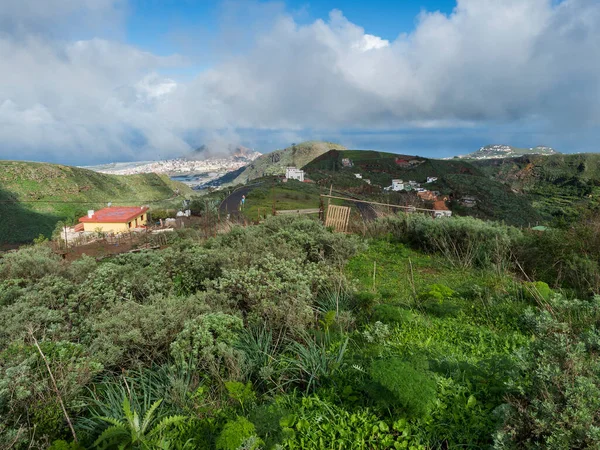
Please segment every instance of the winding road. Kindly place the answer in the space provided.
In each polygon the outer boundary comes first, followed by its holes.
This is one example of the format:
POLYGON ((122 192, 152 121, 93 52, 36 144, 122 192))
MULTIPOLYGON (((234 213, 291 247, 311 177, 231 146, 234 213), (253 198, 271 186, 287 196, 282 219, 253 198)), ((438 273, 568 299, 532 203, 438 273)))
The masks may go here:
POLYGON ((230 214, 230 217, 235 218, 240 218, 240 213, 239 206, 243 196, 248 196, 248 194, 254 186, 248 186, 237 189, 233 192, 227 197, 223 200, 219 208, 221 214, 230 214))

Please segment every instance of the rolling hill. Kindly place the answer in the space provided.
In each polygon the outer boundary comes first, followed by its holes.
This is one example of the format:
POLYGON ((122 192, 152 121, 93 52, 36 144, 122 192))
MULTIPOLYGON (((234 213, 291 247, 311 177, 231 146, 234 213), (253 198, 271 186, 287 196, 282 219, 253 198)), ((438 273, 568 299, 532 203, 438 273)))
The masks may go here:
POLYGON ((559 154, 550 156, 532 155, 517 158, 497 160, 476 161, 472 164, 492 179, 504 184, 514 191, 527 196, 531 199, 533 206, 548 220, 553 220, 560 224, 567 224, 579 218, 594 211, 600 211, 600 154, 574 154, 568 155, 559 154))
POLYGON ((192 193, 191 189, 181 183, 174 182, 164 175, 148 174, 123 176, 103 174, 81 168, 43 163, 11 161, 0 161, 0 244, 29 242, 40 234, 50 236, 58 221, 65 220, 72 221, 85 214, 88 209, 98 209, 110 202, 114 205, 139 205, 143 204, 160 205, 181 195, 185 196, 192 193))
POLYGON ((302 167, 319 156, 333 149, 338 150, 345 150, 345 147, 335 143, 316 141, 308 141, 299 144, 295 144, 285 149, 262 155, 249 164, 246 168, 233 182, 233 184, 245 183, 254 179, 271 175, 281 175, 285 174, 285 168, 289 166, 302 167))
POLYGON ((501 220, 507 223, 522 226, 538 221, 540 217, 531 204, 527 196, 516 193, 507 185, 494 178, 484 170, 468 161, 460 159, 441 160, 373 151, 347 150, 342 152, 332 151, 325 153, 308 164, 304 168, 310 178, 319 184, 349 190, 371 196, 382 192, 382 188, 391 185, 392 179, 425 183, 428 177, 437 177, 437 181, 423 186, 431 190, 437 190, 453 199, 451 208, 459 214, 494 220, 501 220), (476 197, 477 201, 474 207, 468 208, 461 205, 460 199, 466 196, 476 197), (364 179, 370 179, 371 185, 365 183, 364 179), (363 179, 358 179, 354 174, 360 174, 363 179))

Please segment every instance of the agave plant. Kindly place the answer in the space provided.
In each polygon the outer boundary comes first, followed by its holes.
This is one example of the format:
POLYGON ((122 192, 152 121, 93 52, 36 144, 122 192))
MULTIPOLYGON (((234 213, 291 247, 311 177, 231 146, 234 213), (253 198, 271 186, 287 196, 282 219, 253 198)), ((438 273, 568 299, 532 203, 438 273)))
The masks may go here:
POLYGON ((167 416, 157 422, 154 417, 157 410, 163 400, 157 400, 146 412, 141 421, 138 412, 132 409, 129 399, 126 396, 123 401, 122 408, 125 420, 112 417, 96 417, 102 421, 107 422, 110 426, 105 430, 101 434, 94 443, 94 448, 103 449, 111 449, 116 448, 120 450, 160 448, 169 448, 169 442, 163 439, 163 432, 168 428, 174 425, 181 424, 188 419, 184 416, 167 416))

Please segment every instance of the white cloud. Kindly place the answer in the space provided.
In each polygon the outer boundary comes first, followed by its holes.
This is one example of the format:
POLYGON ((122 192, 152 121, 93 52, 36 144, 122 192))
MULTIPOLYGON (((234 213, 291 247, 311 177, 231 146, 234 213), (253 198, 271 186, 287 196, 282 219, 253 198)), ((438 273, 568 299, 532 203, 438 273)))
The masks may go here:
MULTIPOLYGON (((8 32, 0 36, 0 62, 10 70, 0 70, 0 139, 12 155, 50 155, 66 159, 84 154, 91 159, 173 154, 188 150, 190 137, 218 140, 217 134, 241 138, 261 130, 279 138, 334 134, 342 130, 421 129, 510 125, 519 130, 534 129, 563 130, 573 136, 578 127, 600 125, 600 61, 596 56, 600 43, 600 4, 593 0, 565 0, 557 4, 551 0, 460 0, 452 14, 422 12, 414 31, 390 41, 368 33, 357 24, 349 22, 340 11, 332 11, 328 19, 301 25, 278 6, 264 9, 268 21, 232 40, 232 49, 222 48, 220 61, 188 81, 161 74, 187 63, 179 56, 161 57, 103 37, 75 41, 57 33, 52 23, 65 23, 64 18, 80 14, 97 18, 120 17, 124 5, 119 0, 53 0, 29 18, 21 6, 37 4, 35 0, 4 0, 0 21, 8 32)), ((227 29, 243 28, 244 14, 227 14, 227 29)), ((228 4, 231 9, 241 6, 235 2, 228 4)))

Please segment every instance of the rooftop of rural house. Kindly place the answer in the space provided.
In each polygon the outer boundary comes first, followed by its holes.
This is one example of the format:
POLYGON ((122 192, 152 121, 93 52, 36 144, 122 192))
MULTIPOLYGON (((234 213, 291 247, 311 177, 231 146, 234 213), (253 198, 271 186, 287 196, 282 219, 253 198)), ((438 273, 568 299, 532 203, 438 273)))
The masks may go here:
POLYGON ((149 208, 145 207, 138 207, 133 206, 129 207, 108 207, 94 212, 90 215, 87 215, 79 219, 80 222, 105 223, 121 223, 128 222, 147 212, 149 208))

